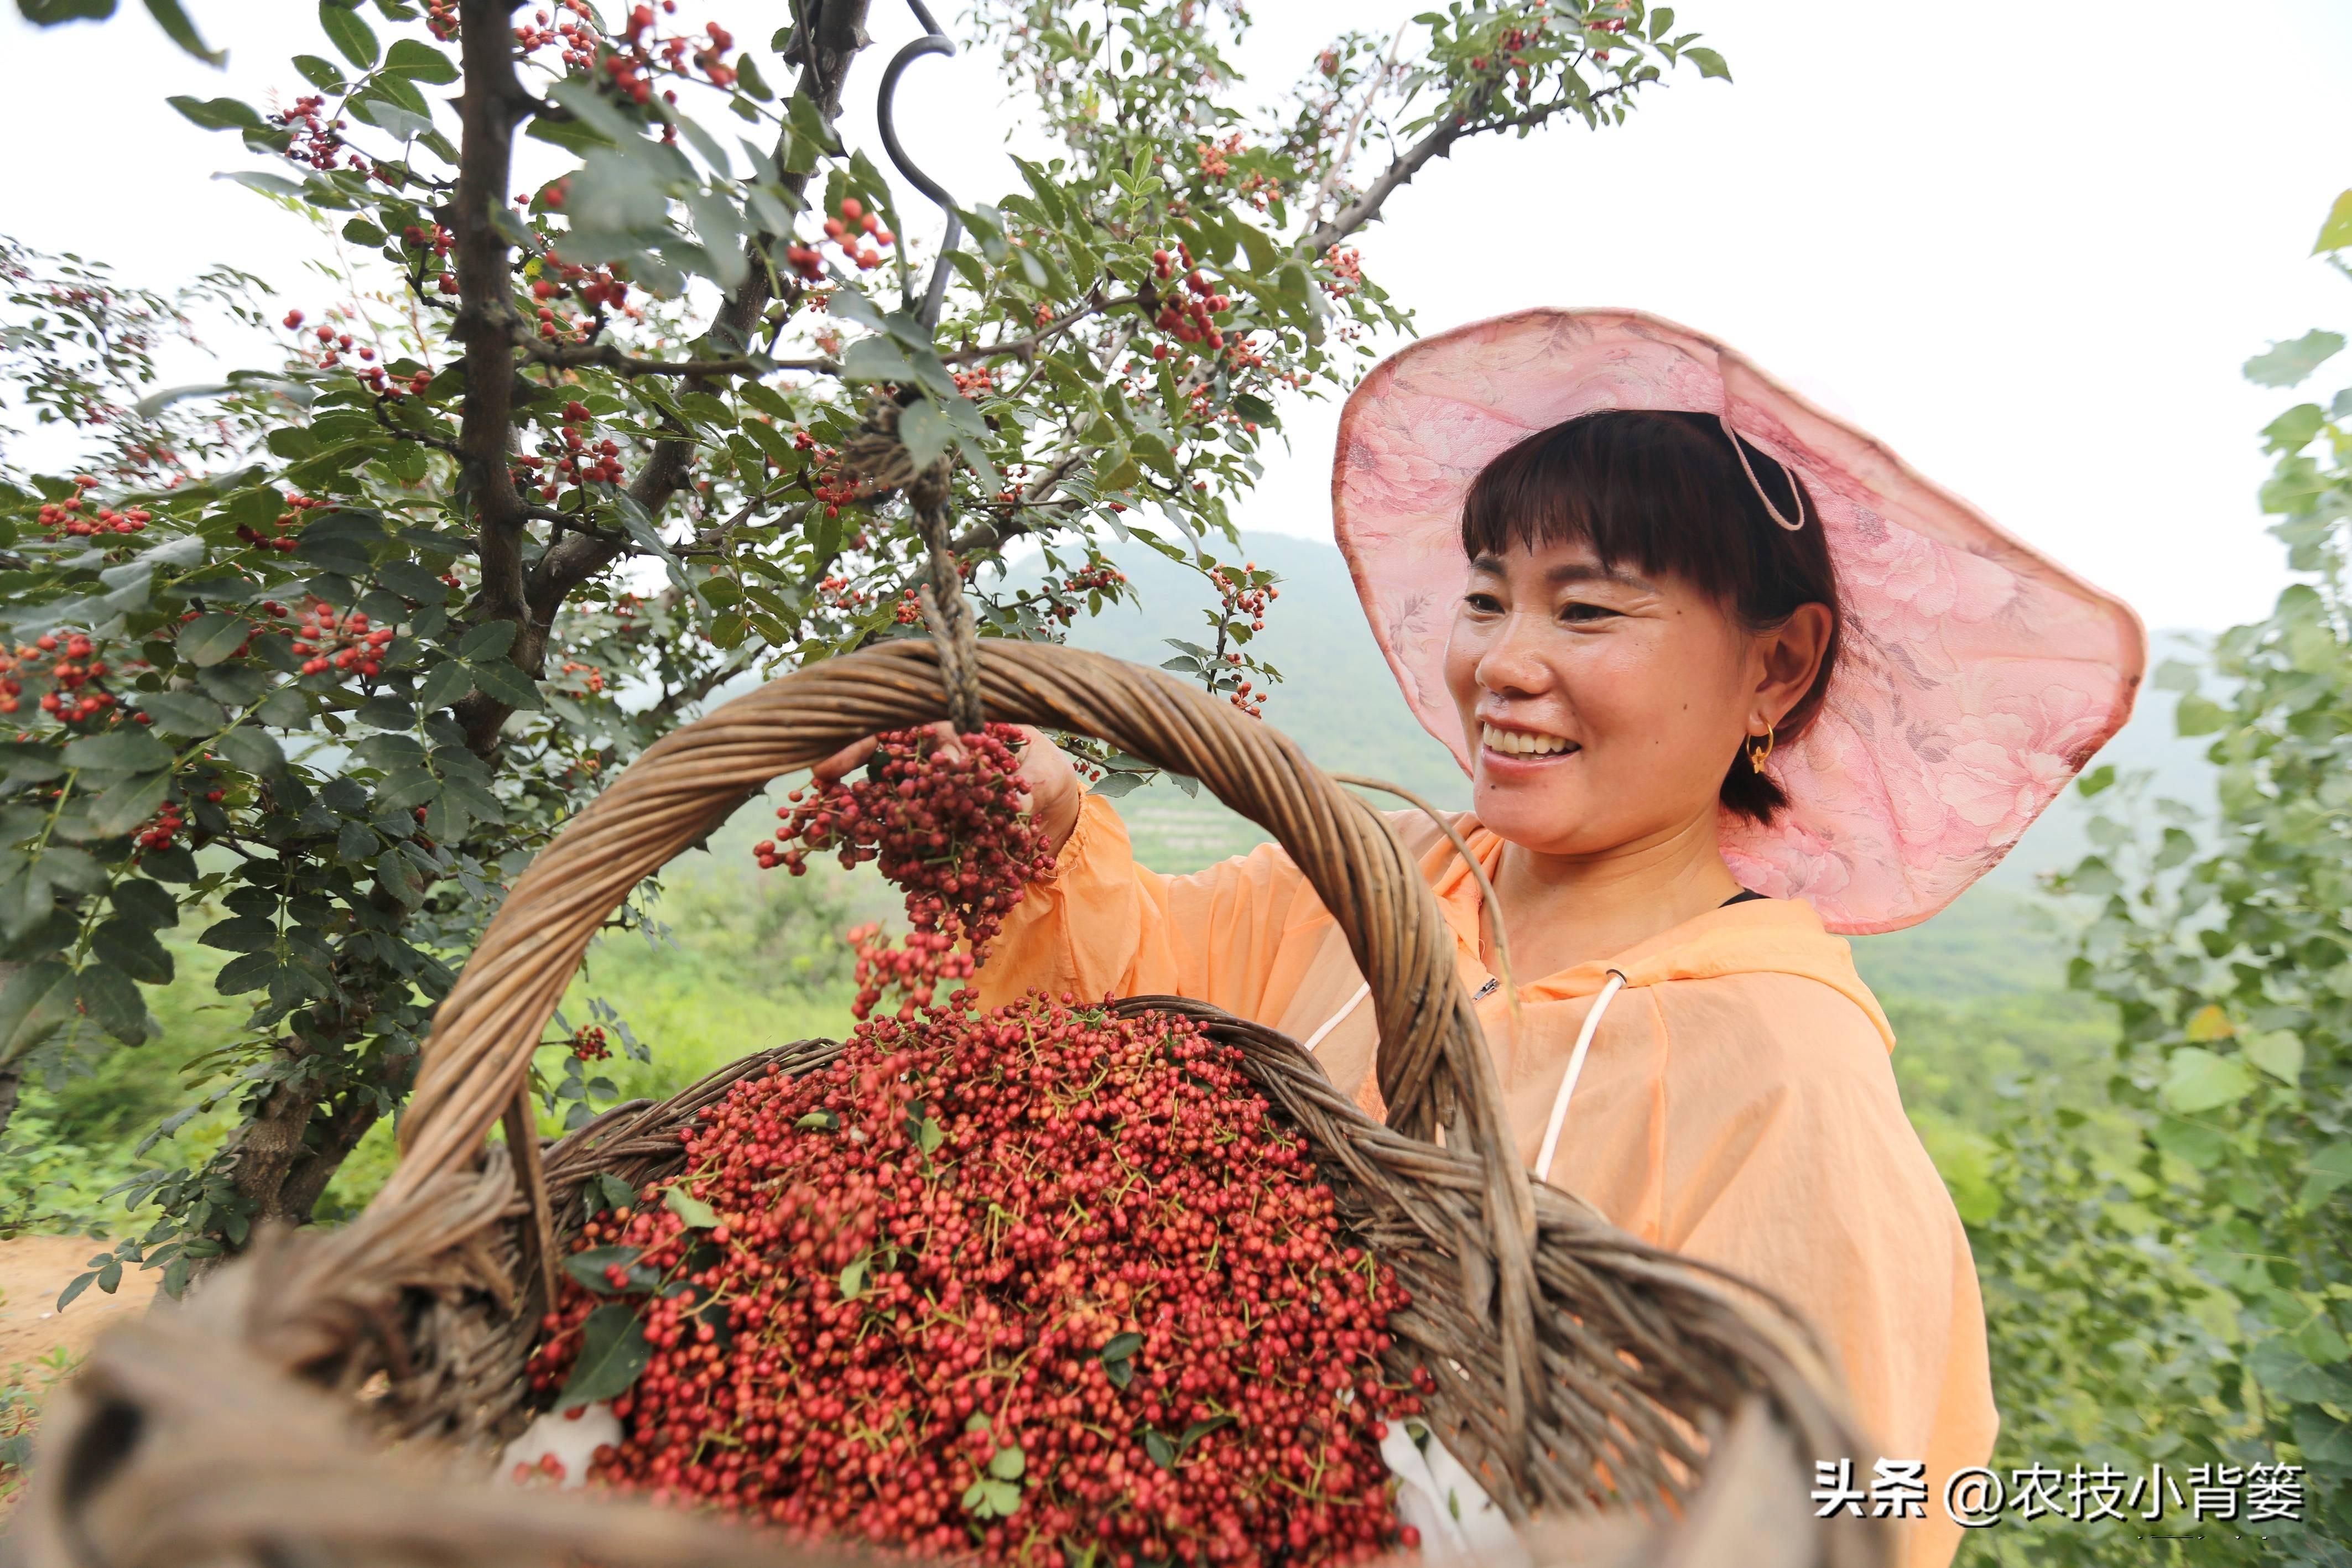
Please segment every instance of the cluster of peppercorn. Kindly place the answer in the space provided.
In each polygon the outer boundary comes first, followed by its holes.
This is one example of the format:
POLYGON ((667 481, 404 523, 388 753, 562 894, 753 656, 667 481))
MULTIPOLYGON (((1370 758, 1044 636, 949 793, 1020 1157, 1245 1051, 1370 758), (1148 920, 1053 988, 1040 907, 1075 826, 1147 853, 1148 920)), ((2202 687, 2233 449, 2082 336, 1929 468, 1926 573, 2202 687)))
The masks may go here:
MULTIPOLYGON (((653 78, 662 69, 685 78, 688 57, 710 85, 725 90, 734 85, 738 73, 723 57, 733 44, 732 34, 716 23, 707 24, 704 43, 689 34, 657 39, 650 36, 656 28, 656 5, 641 3, 632 6, 624 30, 608 41, 591 27, 549 30, 542 20, 533 48, 562 38, 568 46, 564 59, 568 69, 601 69, 621 95, 640 105, 648 102, 653 93, 653 78)), ((660 0, 661 14, 675 15, 677 0, 660 0)), ((676 103, 675 91, 665 91, 665 100, 676 103)), ((593 24, 593 11, 585 13, 593 24)))
POLYGON ((860 926, 848 935, 857 955, 855 1017, 866 1019, 888 988, 902 991, 901 1018, 932 1003, 940 980, 966 977, 1029 882, 1050 870, 1054 856, 1045 833, 1020 810, 1018 729, 991 724, 948 745, 930 728, 886 733, 863 779, 843 779, 823 791, 793 790, 778 814, 783 821, 775 837, 754 845, 753 857, 762 870, 782 865, 794 875, 805 873, 808 853, 836 851, 845 868, 875 860, 883 877, 902 889, 911 931, 896 949, 880 937, 878 926, 860 926))
MULTIPOLYGON (((1279 598, 1279 589, 1262 580, 1254 562, 1245 562, 1239 576, 1230 573, 1222 566, 1211 568, 1209 579, 1221 596, 1223 622, 1238 625, 1245 616, 1251 634, 1264 631, 1264 618, 1272 601, 1279 598)), ((1261 717, 1267 693, 1253 693, 1254 682, 1244 677, 1227 699, 1251 716, 1261 717)), ((1229 664, 1238 666, 1244 662, 1239 652, 1228 652, 1224 656, 1229 664)))
MULTIPOLYGON (((324 95, 309 94, 297 97, 286 111, 269 117, 274 124, 295 134, 286 155, 295 162, 323 172, 332 172, 342 160, 339 156, 345 145, 340 133, 349 124, 344 119, 326 119, 324 95)), ((347 159, 351 168, 364 168, 365 161, 356 151, 347 159)))
POLYGON ((577 486, 592 482, 618 483, 625 475, 617 443, 609 438, 591 444, 583 432, 594 416, 585 403, 573 400, 567 402, 560 424, 560 444, 549 451, 513 456, 513 476, 519 488, 536 488, 541 500, 554 502, 566 481, 577 486))
MULTIPOLYGON (((236 528, 236 538, 255 548, 289 553, 299 541, 289 530, 298 528, 302 512, 328 505, 324 500, 289 493, 287 498, 288 510, 278 515, 272 524, 272 532, 265 534, 252 525, 240 523, 236 528)), ((294 318, 299 320, 299 311, 294 318)))
POLYGON ((44 632, 33 643, 17 646, 13 658, 0 652, 0 716, 17 713, 24 690, 19 674, 38 676, 44 664, 55 685, 38 699, 38 708, 66 725, 86 724, 110 713, 116 706, 117 698, 100 684, 110 672, 94 641, 85 633, 74 632, 62 637, 44 632))
POLYGON ((439 269, 436 287, 443 296, 455 296, 461 290, 449 257, 455 235, 436 221, 428 228, 415 225, 404 226, 402 236, 404 248, 416 253, 415 276, 420 282, 437 263, 439 269))
POLYGON ((38 524, 58 535, 78 537, 142 532, 152 517, 146 509, 134 507, 120 511, 95 502, 86 493, 100 483, 93 476, 84 475, 75 477, 76 493, 60 501, 41 505, 37 514, 38 524))
POLYGON ((134 836, 134 842, 140 850, 161 850, 173 847, 180 833, 186 826, 183 808, 177 804, 166 801, 160 809, 155 818, 134 836))
MULTIPOLYGON (((887 248, 895 244, 895 236, 858 198, 846 195, 840 201, 836 215, 825 218, 822 226, 826 238, 841 250, 843 264, 869 271, 882 265, 884 258, 876 246, 887 248)), ((824 275, 824 258, 818 248, 794 243, 786 246, 785 260, 808 282, 821 281, 824 275)))
POLYGON ((1128 580, 1125 574, 1099 559, 1064 577, 1057 585, 1050 578, 1042 591, 1020 590, 1015 601, 1047 621, 1067 626, 1073 623, 1082 603, 1090 597, 1116 601, 1128 580))
POLYGON ((1302 1141, 1277 1124, 1229 1048, 1168 1015, 1132 1016, 1034 997, 1012 1008, 862 1023, 840 1059, 799 1079, 770 1074, 740 1082, 684 1136, 685 1176, 586 1228, 531 1365, 532 1385, 561 1405, 572 1374, 609 1391, 616 1354, 643 1368, 613 1402, 622 1440, 597 1449, 590 1479, 677 1506, 715 1507, 821 1539, 849 1539, 990 1563, 1338 1565, 1419 1542, 1397 1523, 1378 1445, 1388 1422, 1420 1411, 1420 1395, 1382 1376, 1390 1315, 1410 1303, 1391 1270, 1347 1242, 1302 1141))
POLYGON ((548 8, 536 10, 530 23, 513 27, 518 47, 527 55, 552 45, 561 45, 561 64, 566 72, 578 73, 593 69, 603 40, 590 0, 559 0, 551 14, 548 8))
POLYGON ((572 1057, 582 1061, 602 1061, 610 1057, 611 1051, 607 1031, 600 1025, 591 1024, 580 1027, 564 1043, 572 1057))
MULTIPOLYGON (((1213 318, 1232 308, 1230 298, 1217 291, 1196 265, 1186 243, 1180 242, 1175 255, 1160 248, 1151 253, 1156 274, 1162 280, 1174 277, 1179 261, 1184 269, 1183 291, 1164 295, 1154 325, 1186 343, 1204 342, 1213 352, 1223 349, 1226 338, 1213 318)), ((1167 359, 1171 351, 1165 342, 1154 345, 1154 359, 1167 359)))
POLYGON ((1361 287, 1361 262, 1360 251, 1333 245, 1326 254, 1325 262, 1330 275, 1320 283, 1327 294, 1335 299, 1344 299, 1361 287))
POLYGON ((341 614, 325 601, 315 601, 294 630, 291 650, 306 657, 299 669, 306 676, 333 670, 373 677, 380 674, 384 648, 395 638, 393 628, 370 626, 370 616, 357 609, 341 614))

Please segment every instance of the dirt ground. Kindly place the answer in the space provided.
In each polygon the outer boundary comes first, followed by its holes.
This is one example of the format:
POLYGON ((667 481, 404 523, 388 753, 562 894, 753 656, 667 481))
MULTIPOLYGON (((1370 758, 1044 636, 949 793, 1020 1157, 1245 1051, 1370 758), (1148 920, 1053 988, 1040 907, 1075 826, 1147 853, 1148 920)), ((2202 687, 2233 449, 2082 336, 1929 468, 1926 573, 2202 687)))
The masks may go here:
POLYGON ((61 1345, 75 1356, 86 1352, 101 1329, 143 1312, 153 1294, 161 1272, 127 1269, 116 1292, 110 1297, 90 1287, 61 1314, 55 1310, 56 1298, 68 1283, 86 1270, 90 1256, 108 1250, 108 1244, 84 1237, 32 1236, 0 1241, 0 1382, 32 1375, 32 1365, 61 1345))

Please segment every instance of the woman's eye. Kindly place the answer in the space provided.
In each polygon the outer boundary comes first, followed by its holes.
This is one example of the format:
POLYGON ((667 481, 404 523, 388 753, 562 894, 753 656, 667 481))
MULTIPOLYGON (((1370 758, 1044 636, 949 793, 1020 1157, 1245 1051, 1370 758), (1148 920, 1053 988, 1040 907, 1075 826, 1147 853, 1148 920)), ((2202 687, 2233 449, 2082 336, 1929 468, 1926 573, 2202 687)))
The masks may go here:
POLYGON ((1593 622, 1616 616, 1619 612, 1602 605, 1581 601, 1571 601, 1559 608, 1559 619, 1573 622, 1593 622))
POLYGON ((1464 602, 1472 611, 1483 613, 1498 613, 1502 608, 1499 598, 1492 593, 1474 591, 1465 595, 1464 602))

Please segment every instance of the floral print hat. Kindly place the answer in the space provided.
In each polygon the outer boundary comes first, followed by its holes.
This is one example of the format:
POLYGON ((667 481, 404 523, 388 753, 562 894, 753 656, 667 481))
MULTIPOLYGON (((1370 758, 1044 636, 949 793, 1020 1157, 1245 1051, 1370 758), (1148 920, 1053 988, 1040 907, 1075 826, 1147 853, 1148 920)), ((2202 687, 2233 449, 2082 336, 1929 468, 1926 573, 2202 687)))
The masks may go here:
POLYGON ((1802 526, 1823 526, 1844 601, 1844 646, 1819 716, 1799 738, 1780 745, 1769 765, 1791 802, 1769 827, 1725 813, 1722 851, 1742 884, 1770 896, 1809 899, 1832 930, 1853 935, 1890 931, 1927 919, 1993 866, 2128 716, 2145 663, 2145 632, 2131 609, 2007 535, 1976 509, 1923 478, 1870 436, 1820 410, 1726 346, 1673 323, 1630 309, 1533 309, 1469 325, 1410 346, 1381 364, 1350 396, 1340 419, 1333 481, 1335 528, 1374 634, 1417 717, 1469 768, 1465 740, 1443 674, 1444 646, 1468 569, 1458 538, 1462 501, 1478 470, 1524 436, 1593 410, 1632 408, 1710 413, 1803 479, 1818 509, 1802 526))

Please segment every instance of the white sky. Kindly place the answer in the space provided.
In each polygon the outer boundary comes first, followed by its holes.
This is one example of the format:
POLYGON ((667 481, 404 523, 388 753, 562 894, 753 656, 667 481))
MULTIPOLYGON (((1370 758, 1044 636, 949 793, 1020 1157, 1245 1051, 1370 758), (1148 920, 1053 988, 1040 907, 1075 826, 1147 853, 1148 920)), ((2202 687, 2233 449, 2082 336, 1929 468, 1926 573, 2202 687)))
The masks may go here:
MULTIPOLYGON (((2263 612, 2285 575, 2252 499, 2265 466, 2253 434, 2290 398, 2242 382, 2237 366, 2272 340, 2352 319, 2352 294, 2306 251, 2329 203, 2352 179, 2340 132, 2342 85, 2352 77, 2352 9, 2335 0, 2083 3, 2012 13, 1905 0, 1689 0, 1679 12, 1730 60, 1736 83, 1672 78, 1622 128, 1472 146, 1430 170, 1361 240, 1368 267, 1431 331, 1526 304, 1638 305, 1725 339, 1888 444, 2029 540, 2132 601, 2153 626, 2214 628, 2263 612)), ((112 24, 36 32, 5 12, 12 88, 0 117, 12 156, 0 174, 0 224, 29 243, 104 257, 138 281, 168 286, 211 261, 235 262, 311 298, 296 267, 315 242, 258 198, 206 178, 217 169, 258 166, 228 134, 199 135, 161 101, 167 93, 262 97, 298 83, 284 57, 326 48, 309 0, 190 0, 189 10, 232 60, 225 77, 176 54, 134 5, 112 24)), ((996 138, 1006 119, 992 61, 969 57, 914 65, 900 96, 904 140, 964 200, 986 199, 1017 184, 996 138)), ((1328 538, 1328 407, 1293 411, 1293 456, 1276 455, 1244 525, 1328 538)), ((1244 60, 1270 98, 1334 31, 1387 20, 1358 0, 1263 0, 1244 60)), ((916 31, 893 0, 876 0, 875 48, 851 89, 862 110, 890 48, 916 31)), ((779 0, 682 6, 761 43, 786 10, 779 0)))

